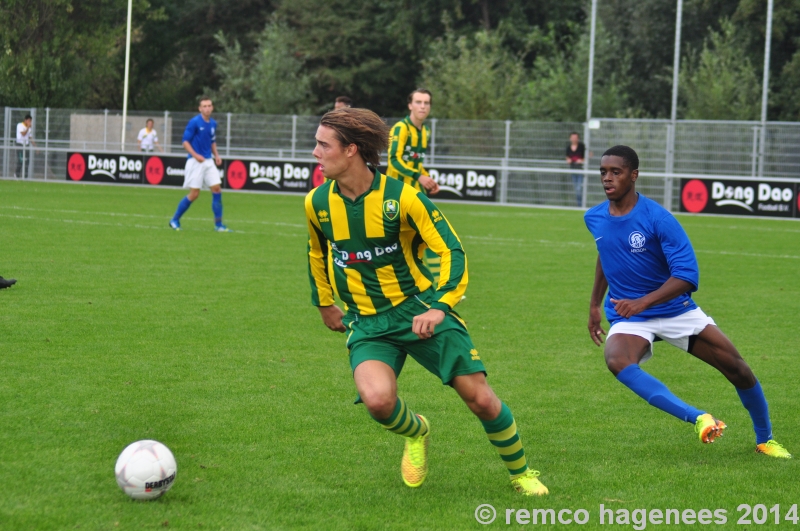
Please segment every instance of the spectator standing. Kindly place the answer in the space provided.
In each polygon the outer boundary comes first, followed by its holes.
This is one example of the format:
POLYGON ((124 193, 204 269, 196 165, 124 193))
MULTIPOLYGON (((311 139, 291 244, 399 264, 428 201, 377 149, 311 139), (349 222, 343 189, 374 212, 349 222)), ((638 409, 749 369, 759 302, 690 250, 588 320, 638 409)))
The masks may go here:
POLYGON ((26 170, 25 166, 29 163, 30 157, 26 157, 26 150, 29 150, 29 144, 36 145, 33 139, 32 128, 32 115, 26 114, 22 122, 17 125, 16 133, 17 155, 17 164, 15 172, 15 177, 26 178, 26 170))
MULTIPOLYGON (((566 161, 569 165, 570 169, 582 170, 584 166, 586 146, 580 140, 580 135, 576 132, 570 133, 570 141, 566 148, 566 161)), ((573 173, 571 177, 575 194, 576 204, 580 208, 582 205, 584 175, 580 173, 573 173)))
POLYGON ((137 139, 140 151, 149 153, 153 152, 155 147, 158 147, 159 151, 163 151, 158 142, 157 132, 154 128, 154 123, 153 119, 147 119, 145 128, 141 129, 138 135, 137 139))

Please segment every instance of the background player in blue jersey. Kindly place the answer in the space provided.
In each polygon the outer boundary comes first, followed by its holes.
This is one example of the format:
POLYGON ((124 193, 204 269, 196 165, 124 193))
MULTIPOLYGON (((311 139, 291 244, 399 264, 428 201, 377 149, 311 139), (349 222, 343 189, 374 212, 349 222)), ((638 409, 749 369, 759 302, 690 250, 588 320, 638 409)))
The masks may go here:
POLYGON ((221 180, 218 168, 223 163, 217 151, 216 140, 216 134, 217 122, 210 117, 213 110, 213 104, 210 98, 202 96, 199 100, 199 108, 200 114, 191 119, 187 125, 183 137, 183 146, 188 153, 185 169, 185 178, 183 187, 190 189, 189 194, 182 199, 174 215, 169 224, 174 230, 180 230, 180 218, 197 198, 203 185, 208 186, 212 193, 212 209, 214 214, 215 230, 219 232, 230 232, 222 222, 221 180))
POLYGON ((672 214, 655 202, 635 192, 639 161, 634 150, 626 146, 615 146, 605 152, 601 160, 600 172, 607 201, 587 211, 584 220, 594 238, 599 253, 590 304, 588 327, 591 338, 599 347, 602 343, 601 308, 603 301, 610 326, 604 350, 607 366, 617 379, 650 404, 682 420, 695 424, 695 429, 702 443, 710 443, 723 434, 726 425, 706 412, 684 403, 661 382, 641 369, 639 364, 652 356, 652 341, 662 339, 686 351, 720 371, 735 387, 744 406, 750 414, 756 435, 756 452, 779 458, 791 458, 791 454, 773 439, 767 403, 760 384, 735 347, 710 318, 692 301, 691 294, 699 288, 699 270, 692 246, 684 230, 672 214))

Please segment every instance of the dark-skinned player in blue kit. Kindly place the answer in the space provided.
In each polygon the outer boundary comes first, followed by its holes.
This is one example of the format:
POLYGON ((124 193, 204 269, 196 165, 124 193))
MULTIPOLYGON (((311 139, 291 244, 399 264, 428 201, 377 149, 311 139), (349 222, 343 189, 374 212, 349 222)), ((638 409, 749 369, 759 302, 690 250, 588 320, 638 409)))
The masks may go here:
POLYGON ((652 341, 663 340, 689 353, 718 370, 734 385, 742 403, 751 416, 756 436, 755 452, 778 458, 791 458, 791 454, 773 439, 768 407, 760 382, 731 342, 708 316, 693 301, 691 295, 699 287, 699 270, 693 248, 685 232, 674 216, 656 202, 636 192, 639 161, 636 152, 628 146, 615 146, 606 151, 601 159, 600 172, 602 184, 608 200, 585 212, 585 222, 595 241, 599 253, 590 303, 588 330, 593 341, 600 347, 605 333, 601 325, 601 304, 611 325, 606 339, 604 353, 607 366, 619 381, 650 404, 686 422, 692 423, 701 442, 711 443, 723 434, 726 424, 705 411, 684 403, 661 382, 640 368, 640 364, 652 357, 652 341))

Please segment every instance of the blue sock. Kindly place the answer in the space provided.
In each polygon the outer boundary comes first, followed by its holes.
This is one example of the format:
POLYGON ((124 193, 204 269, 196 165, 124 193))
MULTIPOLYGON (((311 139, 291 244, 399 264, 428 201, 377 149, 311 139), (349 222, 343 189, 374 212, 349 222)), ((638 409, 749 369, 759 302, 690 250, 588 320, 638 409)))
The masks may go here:
POLYGON ((188 210, 192 203, 188 198, 189 197, 184 197, 180 202, 173 218, 173 220, 179 220, 182 215, 188 210))
POLYGON ((650 404, 684 421, 694 424, 698 416, 706 413, 683 402, 677 397, 660 381, 642 370, 638 364, 632 364, 625 368, 617 375, 617 379, 650 404))
POLYGON ((223 212, 221 196, 221 192, 219 193, 212 193, 212 209, 214 214, 215 220, 215 226, 222 226, 222 212, 223 212))
POLYGON ((764 443, 772 439, 772 429, 768 409, 768 405, 759 381, 758 380, 753 388, 745 390, 737 388, 737 392, 743 405, 748 411, 751 417, 756 435, 756 440, 757 444, 764 443))

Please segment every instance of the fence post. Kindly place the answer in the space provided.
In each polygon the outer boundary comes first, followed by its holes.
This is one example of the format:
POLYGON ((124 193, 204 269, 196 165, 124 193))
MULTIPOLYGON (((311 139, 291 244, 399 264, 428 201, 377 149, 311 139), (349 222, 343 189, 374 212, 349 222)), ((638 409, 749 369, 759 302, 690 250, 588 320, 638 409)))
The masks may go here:
POLYGON ((584 165, 582 176, 583 177, 582 186, 581 208, 586 208, 587 204, 588 191, 589 177, 588 170, 591 166, 591 149, 590 145, 591 141, 591 134, 589 124, 589 118, 584 125, 584 144, 585 148, 584 165))
POLYGON ((297 138, 297 115, 292 115, 292 132, 291 155, 292 160, 295 158, 295 154, 297 138))
POLYGON ((103 150, 107 152, 107 140, 108 118, 108 109, 104 109, 104 135, 103 150))
POLYGON ((231 130, 231 118, 232 114, 228 111, 227 116, 226 141, 226 157, 230 157, 231 130))
POLYGON ((504 157, 502 161, 501 171, 500 204, 507 204, 508 195, 509 173, 508 168, 511 149, 511 140, 510 135, 512 120, 505 120, 505 134, 504 157))
POLYGON ((752 147, 751 162, 751 176, 756 178, 757 167, 758 153, 759 133, 760 127, 756 126, 752 127, 753 133, 752 147))
MULTIPOLYGON (((28 165, 28 178, 31 179, 33 178, 34 170, 34 157, 33 140, 30 139, 28 146, 29 154, 30 155, 28 165)), ((37 115, 36 108, 31 108, 30 112, 32 119, 31 127, 32 131, 36 131, 37 115)), ((28 136, 33 139, 33 133, 28 136)))
POLYGON ((431 121, 431 136, 430 140, 431 154, 431 158, 430 163, 431 165, 435 164, 436 148, 436 131, 437 119, 433 118, 431 121))
POLYGON ((675 122, 667 124, 666 152, 665 169, 666 175, 664 185, 664 208, 671 212, 672 210, 672 198, 673 178, 671 174, 674 172, 674 156, 675 126, 675 122))
POLYGON ((762 122, 760 134, 758 153, 759 152, 758 158, 759 160, 758 169, 758 177, 763 177, 765 169, 766 146, 767 136, 767 131, 766 122, 762 122))
POLYGON ((168 129, 169 111, 164 111, 164 149, 165 153, 167 152, 171 152, 171 135, 168 136, 168 129))
POLYGON ((45 137, 44 154, 44 180, 47 180, 48 170, 49 148, 49 125, 50 109, 49 107, 45 109, 46 111, 45 137))
POLYGON ((3 145, 4 149, 3 168, 3 175, 4 177, 9 175, 10 145, 10 135, 11 109, 8 107, 4 107, 4 128, 3 145))

